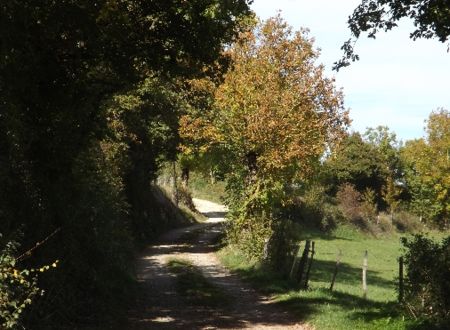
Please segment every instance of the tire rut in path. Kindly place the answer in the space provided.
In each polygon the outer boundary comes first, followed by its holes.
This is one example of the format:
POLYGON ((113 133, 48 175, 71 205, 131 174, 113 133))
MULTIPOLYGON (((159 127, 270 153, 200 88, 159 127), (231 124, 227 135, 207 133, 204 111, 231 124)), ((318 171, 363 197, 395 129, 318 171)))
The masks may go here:
POLYGON ((259 294, 222 266, 215 255, 216 246, 214 242, 221 233, 223 228, 225 210, 223 206, 207 201, 195 199, 196 208, 208 217, 208 221, 185 228, 173 230, 161 236, 157 243, 146 249, 138 261, 137 270, 141 296, 130 316, 130 329, 284 329, 312 329, 308 325, 300 324, 293 315, 272 303, 269 298, 259 294), (174 275, 170 273, 166 265, 168 260, 175 258, 186 259, 194 264, 211 283, 221 289, 231 302, 218 307, 190 305, 177 294, 174 275))

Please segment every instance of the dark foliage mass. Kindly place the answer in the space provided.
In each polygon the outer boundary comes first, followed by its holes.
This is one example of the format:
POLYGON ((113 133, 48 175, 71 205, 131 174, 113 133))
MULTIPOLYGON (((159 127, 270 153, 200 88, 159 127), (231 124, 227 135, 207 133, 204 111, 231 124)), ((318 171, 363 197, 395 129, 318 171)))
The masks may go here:
POLYGON ((448 294, 450 291, 450 237, 445 238, 440 244, 430 239, 421 235, 416 235, 411 240, 403 239, 402 242, 406 250, 405 257, 405 263, 408 271, 407 274, 405 292, 405 304, 411 313, 416 317, 427 317, 432 320, 437 324, 442 323, 442 329, 450 327, 450 298, 448 294))
POLYGON ((130 262, 135 237, 146 238, 158 230, 159 208, 152 207, 150 181, 163 158, 173 158, 177 139, 177 119, 182 108, 182 101, 174 96, 175 82, 188 77, 204 75, 208 66, 215 62, 224 64, 228 61, 221 53, 223 46, 231 41, 239 30, 239 21, 249 13, 248 0, 208 1, 154 0, 150 1, 114 0, 89 1, 5 0, 0 5, 0 230, 3 234, 2 243, 17 238, 17 233, 22 232, 22 249, 27 249, 56 230, 61 230, 21 263, 18 267, 29 267, 61 261, 56 269, 42 276, 39 284, 47 293, 28 316, 29 322, 44 324, 55 322, 91 322, 91 316, 106 306, 117 304, 127 296, 132 272, 130 262))

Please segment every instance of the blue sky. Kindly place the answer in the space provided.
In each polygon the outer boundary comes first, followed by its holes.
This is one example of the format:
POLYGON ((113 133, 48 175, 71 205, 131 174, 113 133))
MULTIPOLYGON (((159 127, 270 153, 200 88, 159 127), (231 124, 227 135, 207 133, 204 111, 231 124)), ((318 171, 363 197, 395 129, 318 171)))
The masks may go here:
POLYGON ((355 0, 255 0, 252 7, 258 16, 264 19, 276 15, 277 10, 281 10, 281 16, 296 29, 303 27, 310 29, 310 35, 315 38, 315 47, 321 49, 321 56, 318 62, 325 65, 327 76, 336 78, 336 85, 343 88, 346 107, 350 108, 350 116, 352 120, 352 130, 364 132, 367 127, 375 127, 379 125, 386 125, 403 141, 424 136, 424 123, 431 111, 441 106, 450 110, 450 54, 447 50, 448 45, 440 43, 437 39, 412 41, 408 35, 413 29, 412 23, 406 19, 400 22, 399 27, 387 33, 380 33, 375 40, 361 37, 356 46, 356 51, 360 56, 360 61, 354 63, 349 67, 341 69, 338 73, 331 70, 333 64, 343 54, 339 47, 351 36, 346 23, 348 17, 360 1, 355 0))

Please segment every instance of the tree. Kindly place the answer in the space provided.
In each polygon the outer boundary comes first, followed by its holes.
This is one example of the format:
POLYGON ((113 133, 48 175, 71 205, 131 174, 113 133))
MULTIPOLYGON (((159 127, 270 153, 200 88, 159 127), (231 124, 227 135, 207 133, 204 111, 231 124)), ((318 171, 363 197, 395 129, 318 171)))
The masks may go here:
POLYGON ((229 50, 233 68, 224 76, 224 81, 217 89, 212 110, 203 117, 187 120, 182 130, 186 134, 220 148, 226 156, 230 169, 228 180, 231 198, 229 202, 235 212, 235 234, 242 238, 247 234, 251 237, 248 247, 259 257, 263 250, 261 245, 271 232, 272 215, 277 205, 286 201, 283 188, 308 177, 313 167, 328 147, 339 140, 348 122, 347 114, 343 107, 342 93, 336 90, 332 80, 323 77, 323 66, 314 64, 318 54, 305 30, 295 32, 278 16, 258 24, 252 32, 245 33, 229 50))
POLYGON ((335 194, 337 187, 347 182, 353 184, 360 193, 369 188, 374 190, 376 194, 378 205, 381 201, 381 191, 385 181, 388 171, 381 154, 374 145, 363 140, 359 133, 352 133, 343 140, 338 148, 334 149, 330 156, 325 160, 323 168, 324 176, 327 183, 331 185, 331 192, 335 194))
POLYGON ((393 219, 393 215, 394 213, 397 209, 400 204, 399 198, 401 193, 401 189, 397 186, 396 185, 395 181, 393 180, 391 176, 388 176, 386 180, 385 186, 383 188, 382 193, 383 199, 386 203, 389 209, 391 220, 393 219))
POLYGON ((338 70, 341 68, 349 65, 351 61, 359 60, 359 56, 354 53, 353 45, 360 36, 362 32, 367 32, 369 38, 375 38, 377 33, 381 30, 387 31, 397 26, 397 22, 403 18, 408 18, 414 21, 415 29, 410 35, 411 39, 424 38, 428 39, 436 38, 441 42, 448 41, 450 33, 450 7, 447 0, 437 0, 433 1, 417 0, 410 1, 396 0, 362 0, 348 20, 348 24, 351 31, 352 37, 342 47, 344 54, 343 58, 335 63, 334 69, 338 70))
POLYGON ((384 185, 381 191, 382 198, 389 209, 392 219, 394 213, 400 204, 400 199, 402 192, 401 184, 402 186, 404 184, 403 171, 399 153, 400 144, 397 142, 395 133, 389 131, 388 126, 379 126, 376 128, 368 128, 364 135, 367 142, 376 148, 385 168, 385 172, 386 176, 384 185))
POLYGON ((150 182, 156 178, 157 172, 164 160, 174 160, 177 152, 176 148, 179 141, 178 134, 178 122, 184 103, 177 93, 174 84, 160 77, 155 74, 136 84, 129 89, 113 96, 106 106, 109 134, 102 142, 111 148, 118 149, 115 158, 122 158, 118 174, 123 183, 126 199, 130 206, 131 226, 135 237, 144 242, 153 235, 157 228, 156 220, 148 209, 151 192, 150 182))
POLYGON ((20 228, 24 231, 23 247, 29 247, 60 227, 60 233, 28 260, 29 264, 61 259, 61 266, 42 286, 48 294, 42 298, 40 307, 49 309, 44 314, 74 322, 80 317, 86 319, 89 313, 105 314, 98 310, 104 304, 126 296, 128 286, 124 285, 131 269, 131 245, 129 214, 142 214, 146 212, 131 197, 138 187, 149 187, 148 179, 153 176, 159 157, 175 156, 176 150, 178 110, 180 106, 172 95, 172 80, 208 75, 204 69, 219 61, 225 68, 228 58, 222 52, 224 45, 232 42, 240 30, 240 21, 250 14, 249 1, 184 0, 102 0, 96 1, 74 0, 6 0, 1 2, 0 7, 0 231, 8 235, 20 228))
POLYGON ((315 160, 323 154, 327 146, 339 138, 347 121, 346 113, 343 108, 342 94, 334 88, 333 81, 323 77, 323 67, 313 64, 318 55, 305 31, 294 33, 279 16, 259 25, 254 32, 246 34, 231 51, 233 69, 226 74, 224 83, 219 87, 216 93, 214 125, 218 132, 218 142, 231 152, 233 158, 246 165, 248 172, 252 172, 260 178, 283 179, 304 178, 311 168, 311 161, 315 160))
POLYGON ((450 116, 449 110, 439 109, 430 114, 427 124, 426 131, 427 135, 425 139, 421 139, 408 142, 402 150, 402 156, 406 165, 406 182, 412 193, 412 204, 421 217, 423 216, 427 221, 434 221, 441 225, 447 224, 450 217, 450 116))
POLYGON ((181 142, 179 148, 181 152, 178 159, 181 167, 181 171, 185 176, 189 177, 189 171, 194 168, 198 171, 209 175, 213 181, 216 171, 223 172, 226 165, 226 157, 215 143, 209 143, 215 140, 209 135, 214 133, 207 121, 208 116, 211 111, 214 101, 214 95, 217 88, 220 83, 220 79, 215 79, 212 77, 206 77, 199 79, 191 79, 186 81, 182 89, 187 105, 186 112, 180 117, 180 134, 181 142))
POLYGON ((344 139, 338 148, 334 150, 324 162, 321 170, 322 180, 329 185, 329 192, 333 194, 337 191, 338 186, 347 182, 353 184, 361 194, 367 189, 371 190, 375 194, 374 199, 375 204, 382 209, 391 206, 392 198, 385 199, 386 189, 389 190, 389 195, 394 194, 397 202, 401 199, 402 187, 404 185, 403 170, 399 149, 401 144, 397 142, 395 133, 391 132, 387 126, 379 126, 375 128, 368 128, 362 137, 360 133, 353 133, 344 139))
POLYGON ((375 128, 368 128, 364 134, 364 140, 376 148, 381 157, 386 168, 395 179, 401 179, 401 165, 399 153, 400 145, 396 138, 396 134, 390 131, 387 126, 379 126, 375 128))

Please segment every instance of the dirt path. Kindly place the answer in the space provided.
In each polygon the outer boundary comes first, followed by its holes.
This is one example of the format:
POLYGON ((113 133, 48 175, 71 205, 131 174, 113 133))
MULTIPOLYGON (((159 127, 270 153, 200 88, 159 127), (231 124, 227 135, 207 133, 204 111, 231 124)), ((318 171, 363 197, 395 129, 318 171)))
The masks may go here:
POLYGON ((194 199, 197 209, 209 218, 206 222, 185 228, 173 230, 162 236, 156 244, 146 249, 138 262, 138 277, 142 294, 136 309, 132 311, 130 329, 309 329, 309 327, 299 324, 293 316, 271 303, 269 299, 259 294, 238 279, 236 275, 231 274, 222 266, 214 254, 216 247, 213 242, 222 231, 226 210, 223 206, 203 200, 194 199), (206 278, 213 284, 219 287, 232 302, 218 307, 188 305, 176 292, 174 275, 169 272, 166 266, 168 260, 175 258, 187 259, 200 269, 206 278))

